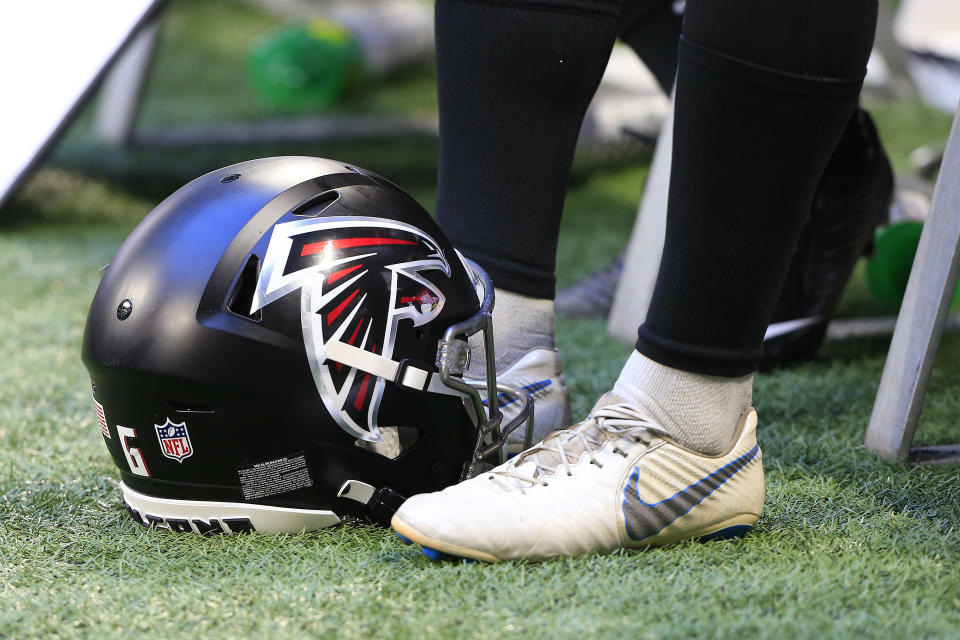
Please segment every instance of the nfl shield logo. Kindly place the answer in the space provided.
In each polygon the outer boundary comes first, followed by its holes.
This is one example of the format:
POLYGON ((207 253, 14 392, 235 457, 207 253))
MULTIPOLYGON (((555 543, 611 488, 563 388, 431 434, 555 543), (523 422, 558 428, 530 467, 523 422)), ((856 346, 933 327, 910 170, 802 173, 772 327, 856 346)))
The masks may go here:
POLYGON ((161 452, 165 457, 182 462, 185 458, 190 457, 193 453, 192 445, 189 436, 185 423, 172 423, 168 417, 166 421, 163 425, 154 425, 156 430, 160 445, 161 452))

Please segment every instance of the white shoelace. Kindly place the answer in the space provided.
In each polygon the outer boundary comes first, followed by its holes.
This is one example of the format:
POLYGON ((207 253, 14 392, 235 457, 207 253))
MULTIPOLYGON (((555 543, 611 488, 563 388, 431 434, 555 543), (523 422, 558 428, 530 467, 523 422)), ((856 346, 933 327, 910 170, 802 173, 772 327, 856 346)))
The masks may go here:
POLYGON ((522 453, 503 465, 487 473, 488 478, 506 491, 517 489, 523 494, 528 487, 549 484, 541 478, 561 470, 572 476, 571 466, 577 463, 583 455, 589 456, 592 465, 604 466, 595 456, 607 441, 624 441, 626 449, 616 442, 612 451, 624 457, 628 455, 626 450, 637 445, 649 446, 653 439, 667 435, 664 429, 642 417, 636 407, 624 402, 617 402, 593 409, 587 419, 571 428, 554 432, 541 443, 522 453))

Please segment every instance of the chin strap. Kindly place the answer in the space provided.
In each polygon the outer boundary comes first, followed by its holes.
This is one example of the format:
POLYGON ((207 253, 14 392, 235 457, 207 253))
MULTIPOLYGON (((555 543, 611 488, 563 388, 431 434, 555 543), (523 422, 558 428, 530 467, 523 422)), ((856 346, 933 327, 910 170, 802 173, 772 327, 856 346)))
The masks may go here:
MULTIPOLYGON (((333 339, 325 345, 327 359, 365 372, 392 382, 397 385, 421 391, 427 391, 449 395, 459 395, 456 391, 443 384, 439 377, 424 363, 408 359, 394 360, 333 339)), ((449 341, 443 340, 439 346, 439 358, 449 362, 449 370, 456 375, 462 375, 469 365, 469 348, 464 340, 454 339, 449 341)))
POLYGON ((412 361, 405 359, 398 361, 367 351, 339 341, 330 341, 325 346, 326 355, 328 359, 385 379, 402 386, 420 391, 426 391, 430 386, 430 380, 432 372, 423 367, 422 362, 415 365, 412 361))
POLYGON ((350 499, 365 505, 373 519, 385 526, 389 526, 393 515, 406 499, 403 495, 386 486, 378 488, 361 481, 352 479, 344 482, 338 492, 338 497, 350 499))

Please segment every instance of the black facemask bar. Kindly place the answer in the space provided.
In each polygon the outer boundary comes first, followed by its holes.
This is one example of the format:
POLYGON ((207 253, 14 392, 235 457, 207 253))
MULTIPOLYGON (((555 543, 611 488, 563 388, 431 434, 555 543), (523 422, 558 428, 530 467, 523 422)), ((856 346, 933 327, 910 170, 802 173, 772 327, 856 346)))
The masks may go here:
POLYGON ((527 392, 497 384, 496 376, 492 316, 494 305, 494 286, 488 274, 473 261, 466 260, 484 289, 484 294, 479 311, 471 317, 448 327, 438 346, 438 360, 440 381, 465 396, 465 402, 469 402, 478 423, 477 441, 471 458, 464 467, 461 479, 472 477, 478 472, 478 464, 494 456, 495 465, 505 461, 504 450, 508 435, 526 421, 524 449, 530 447, 533 430, 533 401, 527 392), (469 348, 462 337, 469 337, 479 332, 483 332, 486 377, 486 389, 497 391, 487 394, 488 399, 485 407, 478 389, 464 381, 461 376, 469 363, 469 348), (499 393, 519 399, 522 403, 519 414, 507 424, 502 425, 503 415, 499 407, 499 393))

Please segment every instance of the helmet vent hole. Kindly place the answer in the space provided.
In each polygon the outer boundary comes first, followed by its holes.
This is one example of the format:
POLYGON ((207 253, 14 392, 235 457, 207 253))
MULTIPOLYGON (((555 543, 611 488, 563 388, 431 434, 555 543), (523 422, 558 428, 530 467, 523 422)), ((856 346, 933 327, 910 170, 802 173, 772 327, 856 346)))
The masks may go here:
POLYGON ((291 210, 291 214, 301 217, 319 217, 327 207, 334 202, 339 199, 340 195, 338 191, 334 190, 330 190, 311 197, 301 203, 291 210))
POLYGON ((175 412, 179 413, 196 414, 214 414, 215 412, 213 408, 209 406, 172 400, 168 400, 167 402, 175 412))
POLYGON ((262 318, 261 309, 251 314, 251 309, 259 271, 259 257, 254 254, 249 257, 241 272, 227 304, 228 309, 235 314, 259 322, 262 318))

